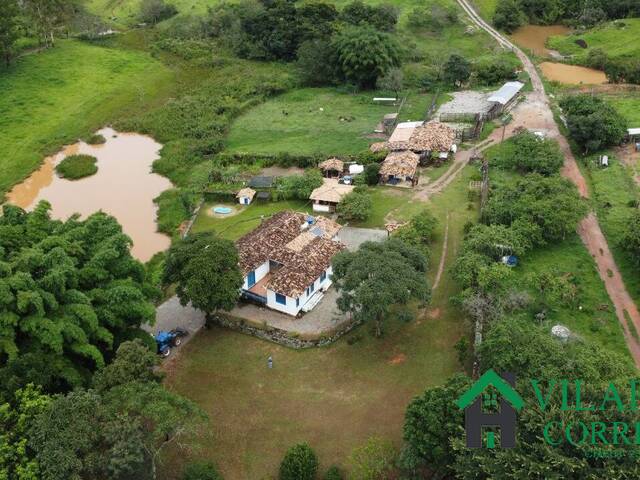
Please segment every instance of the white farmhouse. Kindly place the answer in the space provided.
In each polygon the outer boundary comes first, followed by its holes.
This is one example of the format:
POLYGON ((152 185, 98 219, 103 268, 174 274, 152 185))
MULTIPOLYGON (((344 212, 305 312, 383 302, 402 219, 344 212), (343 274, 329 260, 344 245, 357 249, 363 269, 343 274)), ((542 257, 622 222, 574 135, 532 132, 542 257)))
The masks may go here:
POLYGON ((320 301, 324 293, 331 285, 331 260, 335 254, 347 247, 336 238, 341 226, 332 220, 322 217, 311 217, 303 213, 288 211, 282 211, 264 221, 260 226, 237 241, 241 271, 244 278, 242 293, 244 297, 295 317, 302 311, 308 311, 320 301))
POLYGON ((331 213, 336 211, 337 204, 341 202, 343 198, 354 190, 354 186, 341 184, 336 179, 325 178, 323 185, 313 190, 309 198, 309 199, 313 201, 313 211, 318 212, 331 213))
POLYGON ((256 191, 250 188, 247 187, 242 189, 236 194, 236 198, 238 198, 239 203, 243 205, 249 205, 252 201, 256 193, 256 191))

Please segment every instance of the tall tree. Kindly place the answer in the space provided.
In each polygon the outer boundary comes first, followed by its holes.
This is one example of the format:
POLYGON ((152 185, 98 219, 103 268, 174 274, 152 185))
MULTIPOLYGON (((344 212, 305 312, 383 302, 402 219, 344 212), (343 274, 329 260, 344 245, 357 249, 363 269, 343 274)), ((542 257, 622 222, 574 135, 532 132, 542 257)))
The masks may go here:
POLYGON ((14 53, 14 45, 20 34, 20 17, 21 11, 17 0, 4 0, 2 8, 2 13, 0 16, 0 54, 4 60, 8 68, 14 53))
POLYGON ((382 335, 382 324, 393 304, 406 304, 412 300, 427 302, 430 297, 430 288, 426 279, 427 260, 421 252, 397 239, 393 238, 381 243, 366 242, 355 252, 340 252, 333 260, 333 280, 340 294, 337 302, 339 309, 345 312, 351 312, 355 320, 374 322, 376 337, 382 335))
POLYGON ((164 280, 166 284, 177 283, 176 292, 180 301, 184 305, 191 302, 194 307, 204 311, 209 319, 211 314, 218 310, 231 310, 235 305, 238 298, 243 279, 239 269, 239 259, 237 250, 233 242, 221 238, 211 233, 202 233, 189 236, 177 242, 170 248, 165 266, 164 280))
POLYGON ((24 0, 25 10, 42 45, 46 47, 53 47, 55 43, 55 31, 63 25, 64 21, 69 19, 70 14, 74 7, 74 2, 66 0, 24 0))
POLYGON ((454 54, 449 57, 449 58, 444 66, 443 76, 445 80, 455 86, 459 86, 466 82, 471 77, 471 66, 470 62, 460 55, 454 54))
POLYGON ((2 388, 9 392, 32 382, 39 382, 46 391, 59 391, 86 384, 92 372, 101 367, 123 340, 141 335, 140 325, 154 321, 155 309, 146 296, 144 266, 132 258, 129 250, 131 242, 115 219, 99 212, 82 221, 75 216, 65 222, 50 220, 50 204, 42 201, 31 213, 13 206, 3 206, 4 215, 0 217, 0 337, 0 351, 2 388))
POLYGON ((388 34, 377 31, 367 26, 346 28, 332 37, 332 47, 335 52, 337 66, 344 79, 366 89, 375 87, 377 79, 386 74, 391 68, 400 66, 400 57, 399 48, 395 40, 388 34))

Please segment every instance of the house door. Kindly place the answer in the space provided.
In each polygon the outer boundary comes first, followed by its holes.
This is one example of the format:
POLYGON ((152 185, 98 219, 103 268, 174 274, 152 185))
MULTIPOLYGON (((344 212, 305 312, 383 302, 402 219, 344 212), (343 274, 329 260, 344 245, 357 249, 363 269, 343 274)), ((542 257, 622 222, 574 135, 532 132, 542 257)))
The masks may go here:
POLYGON ((248 287, 251 288, 254 284, 255 286, 256 280, 255 271, 251 271, 248 275, 248 287))
POLYGON ((249 200, 248 198, 244 198, 244 200, 243 198, 244 204, 249 204, 249 200))

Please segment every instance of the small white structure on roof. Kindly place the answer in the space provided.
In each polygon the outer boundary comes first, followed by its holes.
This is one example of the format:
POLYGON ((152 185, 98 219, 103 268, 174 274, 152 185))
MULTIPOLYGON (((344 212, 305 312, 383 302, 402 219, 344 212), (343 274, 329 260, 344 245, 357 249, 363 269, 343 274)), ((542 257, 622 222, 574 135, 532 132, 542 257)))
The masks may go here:
POLYGON ((252 201, 256 193, 256 191, 250 188, 247 187, 242 189, 236 194, 236 198, 238 198, 240 204, 245 205, 249 205, 252 201))
POLYGON ((501 104, 503 109, 507 106, 511 104, 516 97, 524 86, 523 82, 514 81, 505 83, 500 89, 492 94, 487 100, 491 103, 496 103, 501 104))

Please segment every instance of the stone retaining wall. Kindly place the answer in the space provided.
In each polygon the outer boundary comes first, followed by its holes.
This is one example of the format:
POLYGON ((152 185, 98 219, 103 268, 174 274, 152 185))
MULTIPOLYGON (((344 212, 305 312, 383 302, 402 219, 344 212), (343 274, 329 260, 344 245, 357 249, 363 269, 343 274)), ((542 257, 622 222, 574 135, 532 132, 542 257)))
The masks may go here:
POLYGON ((304 338, 275 327, 263 326, 258 326, 248 323, 245 319, 241 319, 224 313, 218 313, 212 320, 216 324, 229 329, 250 335, 294 349, 300 349, 318 347, 328 345, 334 342, 357 326, 360 323, 353 321, 342 326, 338 329, 328 334, 323 335, 316 338, 304 338))

